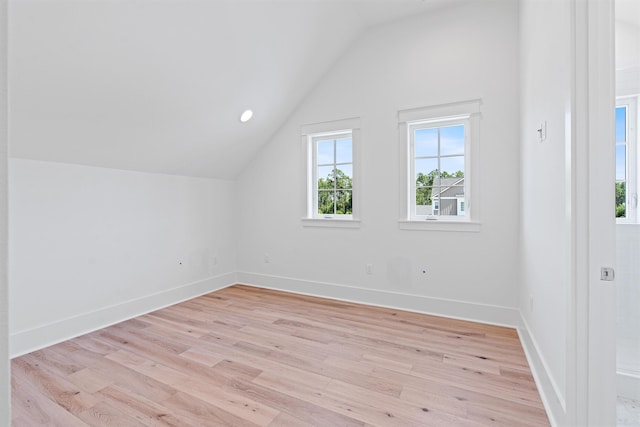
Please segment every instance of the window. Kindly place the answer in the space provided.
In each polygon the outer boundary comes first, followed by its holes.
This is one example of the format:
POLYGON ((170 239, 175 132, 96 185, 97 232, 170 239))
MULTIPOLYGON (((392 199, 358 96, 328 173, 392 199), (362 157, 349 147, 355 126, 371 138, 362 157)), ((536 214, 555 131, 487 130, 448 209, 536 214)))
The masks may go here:
POLYGON ((637 169, 637 97, 632 97, 618 98, 615 113, 615 214, 618 223, 638 223, 637 195, 638 180, 637 169))
POLYGON ((406 160, 406 167, 403 172, 405 187, 402 208, 401 228, 413 229, 420 228, 432 229, 435 222, 442 223, 435 229, 468 230, 478 229, 477 185, 471 173, 476 173, 477 167, 473 153, 477 152, 480 105, 479 100, 398 112, 402 155, 406 160), (420 224, 430 222, 429 226, 420 224))
POLYGON ((347 119, 334 122, 328 122, 303 126, 302 137, 306 147, 307 165, 307 191, 306 210, 304 220, 305 225, 318 226, 327 226, 350 227, 358 225, 358 204, 359 184, 357 155, 358 151, 359 127, 359 119, 347 119))
POLYGON ((353 164, 352 141, 352 132, 349 130, 344 132, 316 135, 311 136, 313 153, 315 159, 313 168, 314 176, 313 180, 314 210, 315 215, 326 218, 344 215, 351 216, 353 203, 353 164))
POLYGON ((439 121, 409 122, 409 131, 410 149, 412 153, 411 164, 411 198, 414 203, 411 207, 411 218, 418 218, 464 216, 465 212, 459 212, 459 200, 465 200, 465 143, 468 126, 467 117, 439 121))

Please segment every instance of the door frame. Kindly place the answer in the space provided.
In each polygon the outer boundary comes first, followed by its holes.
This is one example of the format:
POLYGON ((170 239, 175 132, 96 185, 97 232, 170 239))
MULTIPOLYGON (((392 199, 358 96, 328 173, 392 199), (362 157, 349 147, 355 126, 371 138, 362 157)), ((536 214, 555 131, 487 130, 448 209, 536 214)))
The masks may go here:
POLYGON ((9 346, 8 311, 8 278, 7 274, 8 256, 8 167, 7 161, 8 145, 8 83, 7 79, 8 7, 8 0, 0 0, 0 389, 0 425, 11 425, 11 399, 9 346))
POLYGON ((616 425, 616 291, 614 282, 601 280, 600 267, 615 267, 615 219, 613 213, 615 167, 614 142, 615 80, 615 27, 614 0, 574 0, 575 13, 574 30, 574 104, 572 169, 573 179, 572 212, 574 275, 571 284, 567 371, 571 400, 568 404, 568 421, 573 425, 595 426, 616 425))

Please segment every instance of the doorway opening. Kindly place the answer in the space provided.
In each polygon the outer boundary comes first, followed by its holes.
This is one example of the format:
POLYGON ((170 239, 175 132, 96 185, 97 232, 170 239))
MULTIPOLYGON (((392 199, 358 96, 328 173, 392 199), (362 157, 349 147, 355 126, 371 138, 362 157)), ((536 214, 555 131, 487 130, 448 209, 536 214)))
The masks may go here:
POLYGON ((640 426, 640 309, 640 218, 638 202, 640 174, 638 169, 640 156, 638 144, 640 139, 639 129, 640 69, 640 3, 636 0, 615 0, 616 18, 615 22, 616 124, 615 152, 616 156, 616 200, 615 205, 616 222, 617 296, 616 343, 617 403, 618 426, 640 426))

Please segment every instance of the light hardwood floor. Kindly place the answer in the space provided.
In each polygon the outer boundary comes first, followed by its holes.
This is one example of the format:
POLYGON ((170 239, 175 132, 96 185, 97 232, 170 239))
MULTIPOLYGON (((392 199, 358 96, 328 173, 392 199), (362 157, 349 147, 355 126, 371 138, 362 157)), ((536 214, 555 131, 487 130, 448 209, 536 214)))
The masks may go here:
POLYGON ((13 426, 114 426, 168 425, 173 426, 458 426, 540 426, 549 424, 515 329, 506 328, 237 285, 142 316, 12 360, 13 426))

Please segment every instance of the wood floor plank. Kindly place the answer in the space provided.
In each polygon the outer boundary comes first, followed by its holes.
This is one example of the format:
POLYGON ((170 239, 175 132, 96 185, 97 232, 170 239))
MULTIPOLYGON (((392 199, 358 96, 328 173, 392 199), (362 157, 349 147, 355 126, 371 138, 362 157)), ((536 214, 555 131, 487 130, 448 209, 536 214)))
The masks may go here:
POLYGON ((38 388, 33 381, 21 378, 12 372, 12 426, 17 427, 52 426, 69 427, 86 427, 87 424, 70 412, 64 407, 40 392, 38 388))
POLYGON ((238 284, 14 359, 12 363, 13 426, 119 426, 223 426, 244 427, 267 426, 470 426, 549 426, 548 421, 516 331, 509 328, 251 287, 238 284))
POLYGON ((79 417, 88 424, 92 426, 119 427, 145 427, 145 424, 142 423, 115 407, 105 400, 99 402, 95 405, 79 414, 79 417))
POLYGON ((213 425, 218 426, 241 427, 255 427, 255 424, 243 418, 232 414, 214 405, 208 403, 190 394, 179 392, 173 396, 161 402, 162 406, 167 409, 168 413, 183 417, 189 420, 189 425, 208 427, 213 425))
POLYGON ((138 396, 133 400, 126 390, 116 385, 112 385, 98 391, 98 395, 114 408, 135 419, 145 425, 181 427, 191 425, 191 420, 178 414, 168 412, 166 408, 159 403, 138 396))

